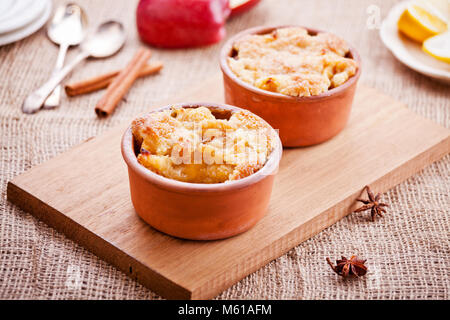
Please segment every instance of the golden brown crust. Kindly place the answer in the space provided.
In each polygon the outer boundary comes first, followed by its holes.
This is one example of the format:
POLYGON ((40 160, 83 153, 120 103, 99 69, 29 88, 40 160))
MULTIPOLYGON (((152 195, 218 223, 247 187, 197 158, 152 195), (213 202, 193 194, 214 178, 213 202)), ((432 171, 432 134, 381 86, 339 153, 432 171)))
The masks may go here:
POLYGON ((308 96, 317 95, 344 83, 355 74, 358 67, 354 60, 346 57, 349 48, 345 41, 332 34, 326 33, 320 33, 315 36, 309 35, 306 29, 299 27, 288 27, 278 29, 269 34, 245 36, 234 44, 234 49, 236 53, 233 57, 228 58, 228 63, 233 73, 242 80, 261 89, 293 96, 308 96))
POLYGON ((233 113, 229 120, 221 119, 216 119, 209 109, 204 107, 196 108, 180 108, 151 113, 144 117, 134 120, 132 124, 132 132, 135 139, 142 146, 137 158, 139 163, 151 170, 168 178, 186 182, 199 183, 219 183, 243 178, 256 172, 263 167, 273 149, 276 142, 276 133, 269 125, 260 118, 248 111, 240 111, 233 113))

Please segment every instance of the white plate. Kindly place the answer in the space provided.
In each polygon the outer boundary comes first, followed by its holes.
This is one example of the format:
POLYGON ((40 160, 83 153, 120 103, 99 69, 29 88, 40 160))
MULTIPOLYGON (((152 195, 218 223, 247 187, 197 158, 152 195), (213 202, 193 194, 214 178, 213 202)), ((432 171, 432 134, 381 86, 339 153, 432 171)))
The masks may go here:
POLYGON ((12 8, 15 3, 15 1, 13 0, 1 0, 0 3, 0 20, 2 20, 4 16, 5 16, 10 12, 12 8))
POLYGON ((0 34, 0 46, 14 42, 22 39, 32 34, 41 28, 47 21, 50 15, 51 11, 52 5, 50 0, 44 0, 46 1, 40 0, 45 2, 46 6, 42 15, 32 22, 24 27, 13 31, 8 33, 0 34))
POLYGON ((410 2, 409 0, 405 2, 402 2, 393 7, 386 18, 381 25, 380 34, 382 41, 398 60, 410 68, 424 75, 450 83, 450 64, 440 61, 430 56, 422 51, 421 45, 407 38, 398 32, 397 25, 397 21, 410 2))
POLYGON ((46 7, 48 1, 46 0, 45 1, 39 0, 40 1, 32 0, 16 0, 12 6, 8 9, 6 15, 0 16, 0 34, 1 34, 13 31, 23 27, 35 20, 38 17, 43 14, 43 12, 46 7))

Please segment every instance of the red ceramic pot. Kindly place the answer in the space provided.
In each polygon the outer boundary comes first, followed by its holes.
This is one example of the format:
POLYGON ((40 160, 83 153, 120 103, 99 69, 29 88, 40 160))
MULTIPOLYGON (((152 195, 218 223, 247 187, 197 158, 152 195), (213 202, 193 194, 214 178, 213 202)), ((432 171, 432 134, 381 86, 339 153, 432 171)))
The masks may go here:
MULTIPOLYGON (((207 184, 182 182, 164 177, 146 168, 138 163, 135 151, 139 149, 129 127, 122 138, 122 154, 128 168, 131 196, 131 200, 138 215, 145 221, 157 230, 176 237, 197 240, 210 240, 226 238, 246 231, 262 218, 267 210, 272 189, 273 181, 278 168, 282 153, 282 142, 278 139, 276 146, 263 168, 251 175, 242 179, 225 183, 207 184)), ((184 103, 163 107, 155 110, 154 112, 173 107, 193 107, 204 106, 209 108, 215 115, 219 113, 221 118, 229 118, 231 114, 241 109, 223 104, 201 103, 184 103)))
MULTIPOLYGON (((278 28, 287 26, 278 26, 276 27, 258 27, 245 30, 228 40, 221 50, 220 62, 224 80, 225 102, 229 104, 247 109, 265 119, 273 128, 278 129, 283 146, 290 147, 308 146, 323 142, 333 137, 342 131, 348 121, 357 84, 361 71, 361 64, 359 54, 351 47, 348 57, 354 59, 358 65, 357 73, 343 84, 319 95, 306 97, 294 97, 259 89, 239 79, 231 70, 228 65, 227 58, 233 55, 233 44, 239 39, 249 34, 264 34, 269 33, 278 28)), ((310 34, 317 34, 321 31, 306 28, 310 34)))

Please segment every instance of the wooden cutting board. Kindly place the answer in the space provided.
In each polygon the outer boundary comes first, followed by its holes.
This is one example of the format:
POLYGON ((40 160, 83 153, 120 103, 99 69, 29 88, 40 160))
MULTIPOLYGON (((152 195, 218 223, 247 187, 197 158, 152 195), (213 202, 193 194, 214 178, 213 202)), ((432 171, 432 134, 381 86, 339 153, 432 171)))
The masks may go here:
MULTIPOLYGON (((138 218, 131 204, 126 166, 121 156, 120 147, 121 136, 128 124, 123 124, 81 144, 47 162, 33 168, 8 183, 7 198, 24 210, 29 212, 156 292, 167 298, 203 299, 213 297, 236 282, 337 221, 356 208, 355 200, 367 184, 378 192, 384 192, 450 152, 450 131, 417 115, 398 102, 370 88, 360 85, 357 91, 350 121, 346 129, 332 140, 316 146, 305 148, 285 149, 274 187, 269 210, 266 215, 254 228, 236 237, 218 241, 186 241, 165 235, 153 229, 138 218)), ((223 101, 222 79, 218 76, 196 89, 159 105, 187 101, 223 101)))

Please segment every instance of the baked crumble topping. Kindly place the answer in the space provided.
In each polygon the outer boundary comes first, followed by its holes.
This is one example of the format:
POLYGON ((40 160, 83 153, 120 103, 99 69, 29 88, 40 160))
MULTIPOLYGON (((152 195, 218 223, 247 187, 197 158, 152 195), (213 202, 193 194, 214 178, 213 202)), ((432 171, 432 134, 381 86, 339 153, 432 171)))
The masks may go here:
POLYGON ((228 58, 229 67, 238 78, 260 89, 297 97, 318 95, 343 84, 356 73, 358 66, 355 60, 347 57, 349 48, 346 42, 333 34, 325 33, 320 33, 316 35, 309 35, 306 29, 299 27, 278 28, 271 33, 259 35, 247 35, 233 44, 233 56, 228 58))
POLYGON ((174 108, 152 113, 132 121, 132 132, 136 142, 140 147, 137 157, 139 163, 145 167, 165 177, 181 181, 195 183, 220 183, 244 178, 258 171, 264 166, 276 143, 276 132, 263 120, 249 111, 238 111, 231 114, 228 119, 217 117, 207 107, 199 107, 195 108, 174 108))

